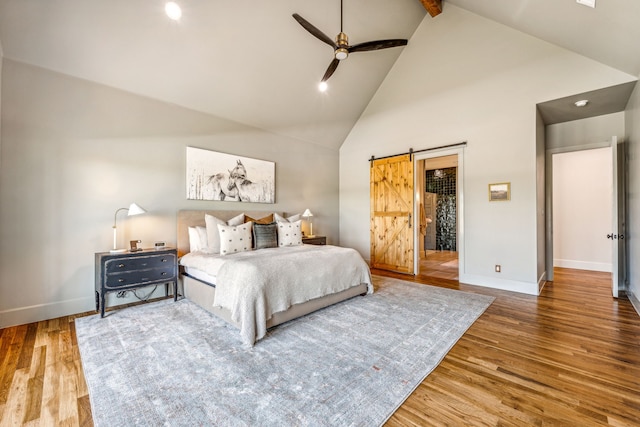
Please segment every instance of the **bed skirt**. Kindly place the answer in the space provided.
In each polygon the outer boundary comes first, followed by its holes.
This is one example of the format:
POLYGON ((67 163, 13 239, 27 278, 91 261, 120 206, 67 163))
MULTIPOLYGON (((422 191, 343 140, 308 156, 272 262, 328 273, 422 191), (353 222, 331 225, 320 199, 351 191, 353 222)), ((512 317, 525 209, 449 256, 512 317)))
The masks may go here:
MULTIPOLYGON (((313 299, 306 302, 293 305, 287 310, 282 312, 274 313, 271 318, 267 322, 267 328, 270 328, 334 304, 351 298, 360 295, 366 295, 367 291, 367 284, 363 283, 337 293, 318 298, 313 299)), ((214 307, 213 304, 215 293, 215 287, 192 277, 182 274, 181 278, 183 293, 186 298, 229 323, 240 330, 240 324, 232 320, 230 311, 221 307, 214 307)))

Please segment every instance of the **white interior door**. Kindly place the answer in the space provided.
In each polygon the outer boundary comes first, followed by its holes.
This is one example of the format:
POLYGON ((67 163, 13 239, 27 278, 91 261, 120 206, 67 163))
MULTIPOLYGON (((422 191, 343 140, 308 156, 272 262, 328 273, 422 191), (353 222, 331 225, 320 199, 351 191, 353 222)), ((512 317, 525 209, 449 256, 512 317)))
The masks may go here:
POLYGON ((626 222, 625 214, 626 210, 626 201, 625 158, 623 146, 618 144, 617 137, 613 136, 611 143, 613 181, 612 202, 612 233, 607 236, 612 242, 612 295, 617 298, 620 290, 625 288, 626 268, 625 234, 626 222))

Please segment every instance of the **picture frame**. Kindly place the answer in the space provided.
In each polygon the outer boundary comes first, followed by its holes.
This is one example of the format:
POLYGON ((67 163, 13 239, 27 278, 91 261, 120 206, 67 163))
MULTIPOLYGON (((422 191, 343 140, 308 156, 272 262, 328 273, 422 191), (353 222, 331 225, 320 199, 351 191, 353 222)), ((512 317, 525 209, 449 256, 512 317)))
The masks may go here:
POLYGON ((510 182, 504 182, 502 183, 492 183, 488 185, 489 201, 510 201, 510 192, 511 194, 510 186, 510 182))
POLYGON ((275 162, 268 161, 192 147, 186 147, 186 196, 188 200, 222 201, 260 203, 275 203, 275 162))

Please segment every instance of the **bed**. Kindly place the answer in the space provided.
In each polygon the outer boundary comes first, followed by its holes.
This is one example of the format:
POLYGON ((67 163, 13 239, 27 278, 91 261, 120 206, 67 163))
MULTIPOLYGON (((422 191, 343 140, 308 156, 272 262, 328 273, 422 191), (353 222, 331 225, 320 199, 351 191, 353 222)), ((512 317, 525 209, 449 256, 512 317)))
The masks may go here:
MULTIPOLYGON (((251 345, 265 336, 267 329, 353 297, 374 292, 369 268, 356 250, 329 245, 321 246, 295 244, 296 238, 289 242, 288 230, 299 230, 299 221, 294 217, 288 217, 292 221, 288 223, 285 215, 281 215, 282 222, 273 222, 273 213, 250 211, 224 211, 180 210, 177 219, 177 241, 181 272, 180 279, 184 296, 188 299, 237 328, 244 344, 251 345), (284 237, 278 243, 288 245, 230 252, 236 243, 226 244, 224 238, 219 248, 203 248, 193 242, 198 233, 202 242, 225 236, 225 232, 234 232, 233 237, 241 236, 246 238, 247 220, 251 220, 252 237, 263 230, 273 230, 274 224, 278 227, 278 234, 284 237), (219 224, 216 231, 212 218, 219 224)), ((259 236, 254 239, 261 246, 265 240, 259 236)))

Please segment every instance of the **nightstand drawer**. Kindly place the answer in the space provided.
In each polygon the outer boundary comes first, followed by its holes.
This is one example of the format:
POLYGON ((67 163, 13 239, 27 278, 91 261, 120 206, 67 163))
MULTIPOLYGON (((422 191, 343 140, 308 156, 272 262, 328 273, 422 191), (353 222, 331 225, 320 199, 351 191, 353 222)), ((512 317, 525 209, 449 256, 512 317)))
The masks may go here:
POLYGON ((176 261, 175 255, 171 254, 162 254, 160 255, 138 256, 139 257, 121 258, 113 259, 106 261, 105 269, 107 274, 117 273, 135 270, 158 268, 175 265, 176 261))
POLYGON ((174 265, 168 265, 164 268, 159 268, 138 270, 113 274, 107 274, 105 281, 105 287, 110 289, 136 285, 141 286, 145 284, 151 284, 157 282, 172 281, 176 280, 174 269, 174 265))

